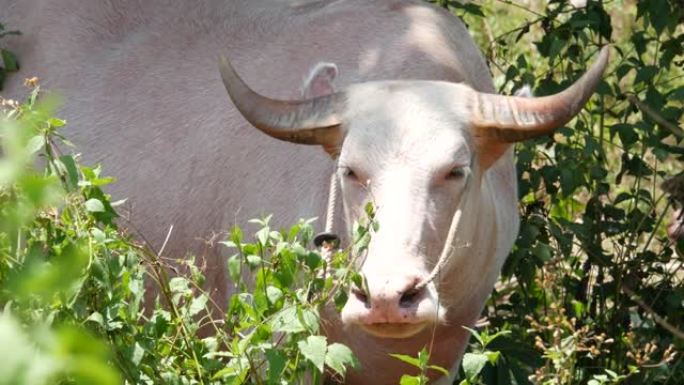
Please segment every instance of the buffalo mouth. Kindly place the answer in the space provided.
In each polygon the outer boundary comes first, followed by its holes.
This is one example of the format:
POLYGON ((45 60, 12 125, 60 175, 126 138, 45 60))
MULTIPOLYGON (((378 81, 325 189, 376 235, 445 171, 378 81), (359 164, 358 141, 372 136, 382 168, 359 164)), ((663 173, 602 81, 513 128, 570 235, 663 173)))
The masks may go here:
POLYGON ((376 337, 383 338, 394 338, 398 339, 412 337, 424 329, 430 322, 420 322, 418 323, 382 323, 360 324, 361 329, 370 334, 376 337))

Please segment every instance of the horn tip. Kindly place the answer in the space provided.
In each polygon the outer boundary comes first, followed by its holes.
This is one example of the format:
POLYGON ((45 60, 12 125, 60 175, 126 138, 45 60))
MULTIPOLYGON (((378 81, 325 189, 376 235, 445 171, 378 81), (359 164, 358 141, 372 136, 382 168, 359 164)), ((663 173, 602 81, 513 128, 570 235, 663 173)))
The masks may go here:
MULTIPOLYGON (((229 91, 229 84, 235 83, 236 78, 240 79, 239 78, 236 72, 229 59, 224 55, 219 55, 219 71, 225 87, 229 91)), ((230 90, 228 94, 232 97, 230 90)))
POLYGON ((220 54, 218 58, 219 65, 222 66, 227 64, 228 60, 225 55, 221 54, 220 54))
POLYGON ((608 62, 610 58, 611 45, 609 44, 608 44, 601 47, 597 61, 603 64, 601 66, 605 66, 608 62))
POLYGON ((221 54, 218 59, 219 69, 222 74, 235 72, 234 71, 232 65, 229 60, 225 55, 221 54))
POLYGON ((604 56, 607 55, 609 56, 610 54, 610 50, 611 44, 609 43, 607 44, 602 46, 600 50, 600 55, 604 56))

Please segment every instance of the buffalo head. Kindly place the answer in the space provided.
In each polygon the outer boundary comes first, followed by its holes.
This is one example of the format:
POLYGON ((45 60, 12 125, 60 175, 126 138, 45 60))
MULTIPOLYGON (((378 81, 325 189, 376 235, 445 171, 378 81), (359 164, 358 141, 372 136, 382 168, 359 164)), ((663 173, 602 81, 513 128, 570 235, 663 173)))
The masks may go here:
POLYGON ((405 338, 416 334, 432 323, 469 322, 479 313, 517 233, 518 223, 514 205, 503 205, 502 200, 514 200, 517 194, 509 149, 512 143, 551 133, 578 114, 597 86, 608 60, 608 49, 604 47, 595 63, 584 76, 563 92, 543 97, 504 96, 478 92, 467 85, 436 81, 379 81, 352 85, 339 92, 297 101, 274 100, 256 93, 243 82, 228 61, 223 60, 220 67, 224 84, 235 106, 254 127, 275 138, 296 143, 321 145, 337 161, 346 221, 350 224, 361 216, 366 203, 371 200, 377 207, 376 218, 379 223, 360 268, 367 281, 366 289, 354 288, 342 312, 344 324, 356 325, 376 337, 405 338), (445 247, 454 252, 436 279, 424 284, 445 247), (444 245, 453 224, 457 229, 453 244, 444 245), (512 174, 502 178, 501 173, 512 174))

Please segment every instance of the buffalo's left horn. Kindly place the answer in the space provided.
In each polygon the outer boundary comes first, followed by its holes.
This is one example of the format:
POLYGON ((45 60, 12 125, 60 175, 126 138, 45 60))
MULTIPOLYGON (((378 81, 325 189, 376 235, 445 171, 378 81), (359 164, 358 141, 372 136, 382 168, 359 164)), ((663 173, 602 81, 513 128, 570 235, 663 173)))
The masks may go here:
POLYGON ((610 49, 606 46, 601 49, 598 59, 582 77, 566 90, 554 95, 530 98, 480 93, 473 93, 471 122, 474 136, 489 141, 511 143, 551 133, 554 129, 561 126, 571 120, 582 108, 594 91, 600 80, 608 61, 610 49))
POLYGON ((222 56, 220 60, 220 70, 224 85, 229 95, 236 107, 246 120, 261 131, 274 138, 295 143, 323 145, 330 152, 334 152, 341 142, 342 136, 340 127, 341 121, 340 114, 343 109, 345 97, 343 93, 336 93, 305 100, 290 101, 270 99, 257 93, 248 87, 236 72, 228 60, 222 56))

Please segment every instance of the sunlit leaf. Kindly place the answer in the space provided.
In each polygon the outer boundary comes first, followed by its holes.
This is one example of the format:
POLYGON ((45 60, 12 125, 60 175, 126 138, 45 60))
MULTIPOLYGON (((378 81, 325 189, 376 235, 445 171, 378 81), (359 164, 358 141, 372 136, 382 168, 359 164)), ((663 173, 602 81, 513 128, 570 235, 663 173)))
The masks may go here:
POLYGON ((298 342, 297 344, 302 355, 308 360, 317 368, 319 372, 323 373, 326 356, 327 342, 325 336, 310 336, 303 340, 298 342))

